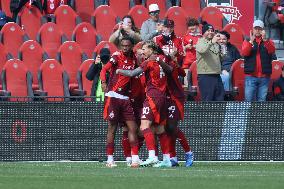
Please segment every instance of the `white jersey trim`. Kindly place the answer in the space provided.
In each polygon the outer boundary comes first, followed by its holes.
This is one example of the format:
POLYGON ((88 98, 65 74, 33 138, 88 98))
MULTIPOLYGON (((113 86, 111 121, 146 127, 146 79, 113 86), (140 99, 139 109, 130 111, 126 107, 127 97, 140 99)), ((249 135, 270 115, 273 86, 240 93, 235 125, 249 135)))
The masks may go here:
POLYGON ((106 93, 105 96, 110 97, 116 98, 124 100, 128 100, 129 98, 129 97, 119 94, 113 91, 110 91, 106 93))

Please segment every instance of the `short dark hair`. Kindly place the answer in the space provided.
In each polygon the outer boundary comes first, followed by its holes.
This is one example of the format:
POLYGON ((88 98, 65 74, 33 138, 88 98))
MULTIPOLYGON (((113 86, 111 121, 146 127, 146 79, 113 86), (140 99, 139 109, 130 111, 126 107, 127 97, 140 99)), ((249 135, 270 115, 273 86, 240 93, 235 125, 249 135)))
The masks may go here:
POLYGON ((225 35, 228 41, 230 38, 230 34, 226 31, 222 30, 224 31, 220 31, 219 34, 225 35))
POLYGON ((130 41, 133 46, 134 44, 134 39, 133 38, 128 36, 124 36, 120 41, 121 42, 125 40, 126 40, 130 41))
POLYGON ((163 52, 161 48, 154 42, 150 40, 146 40, 148 41, 143 42, 142 46, 146 45, 147 47, 152 49, 153 50, 155 54, 163 54, 163 52))
POLYGON ((199 24, 198 20, 194 18, 189 18, 187 22, 187 25, 188 27, 193 26, 198 26, 199 24))

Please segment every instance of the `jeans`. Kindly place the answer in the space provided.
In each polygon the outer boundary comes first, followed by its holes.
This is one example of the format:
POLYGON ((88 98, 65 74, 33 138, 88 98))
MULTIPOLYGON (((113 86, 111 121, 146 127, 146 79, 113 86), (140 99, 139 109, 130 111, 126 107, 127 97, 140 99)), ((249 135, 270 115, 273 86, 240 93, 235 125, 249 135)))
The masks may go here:
POLYGON ((222 82, 224 86, 224 90, 226 91, 230 91, 230 86, 229 77, 230 79, 229 74, 221 74, 220 77, 221 75, 222 82))
POLYGON ((266 101, 266 98, 268 90, 270 78, 266 77, 259 78, 250 76, 246 76, 245 79, 245 101, 266 101))

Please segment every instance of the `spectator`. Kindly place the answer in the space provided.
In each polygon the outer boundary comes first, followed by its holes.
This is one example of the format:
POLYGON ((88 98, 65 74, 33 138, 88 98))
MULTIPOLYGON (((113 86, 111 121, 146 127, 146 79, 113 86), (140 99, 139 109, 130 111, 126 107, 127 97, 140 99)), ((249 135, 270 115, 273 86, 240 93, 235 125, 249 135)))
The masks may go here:
POLYGON ((202 33, 203 37, 199 39, 196 45, 197 59, 197 63, 198 83, 201 94, 202 101, 224 101, 224 89, 221 78, 220 73, 221 75, 221 57, 225 56, 221 50, 220 46, 217 42, 219 41, 219 35, 215 35, 214 29, 212 25, 205 23, 202 28, 202 33))
POLYGON ((127 15, 128 16, 124 16, 122 20, 124 21, 122 22, 118 25, 118 29, 110 36, 109 41, 109 42, 113 43, 118 47, 120 46, 119 42, 123 37, 128 36, 134 39, 134 44, 136 44, 141 41, 141 37, 139 31, 139 29, 135 26, 133 18, 131 16, 127 15))
POLYGON ((242 47, 242 54, 244 57, 244 71, 246 75, 245 78, 245 101, 251 101, 255 100, 260 101, 265 101, 266 99, 270 78, 272 71, 272 59, 275 52, 275 48, 274 43, 270 40, 266 38, 266 34, 264 28, 264 23, 260 20, 255 20, 253 24, 253 29, 250 33, 250 39, 243 42, 242 47))
POLYGON ((15 22, 17 15, 21 10, 23 6, 27 6, 28 8, 32 6, 32 5, 38 8, 40 11, 41 12, 43 11, 42 2, 41 0, 12 0, 10 3, 10 9, 13 14, 13 18, 15 22))
POLYGON ((147 20, 143 22, 141 29, 141 36, 143 41, 151 40, 154 37, 160 34, 162 30, 162 25, 160 24, 160 20, 159 16, 160 10, 157 4, 150 4, 149 7, 149 12, 150 18, 147 20))
POLYGON ((58 7, 61 5, 68 5, 70 3, 69 0, 44 0, 43 3, 43 10, 46 15, 46 16, 49 22, 50 21, 51 21, 54 16, 53 16, 56 9, 58 7))
POLYGON ((86 78, 91 81, 93 81, 93 83, 90 96, 96 96, 96 101, 103 101, 104 99, 104 93, 102 90, 101 86, 100 73, 103 66, 109 61, 110 57, 110 50, 107 48, 102 48, 100 51, 99 55, 97 55, 96 59, 94 62, 94 63, 89 69, 86 75, 86 78))
POLYGON ((183 62, 182 67, 185 71, 186 75, 186 79, 184 81, 184 86, 187 87, 188 87, 188 71, 191 64, 195 61, 196 61, 196 51, 195 47, 198 40, 198 39, 203 36, 200 33, 199 28, 199 24, 198 20, 194 18, 190 18, 187 23, 188 30, 186 35, 183 38, 183 46, 185 54, 185 56, 183 62))
POLYGON ((225 91, 230 91, 229 74, 232 65, 237 59, 241 58, 240 54, 237 48, 229 42, 230 36, 230 34, 229 33, 225 31, 221 31, 220 33, 219 31, 220 39, 219 44, 222 45, 224 45, 227 52, 225 57, 222 60, 222 64, 221 69, 222 71, 221 76, 225 91))
POLYGON ((284 65, 282 68, 282 72, 279 78, 279 79, 276 80, 273 84, 273 89, 274 95, 273 99, 277 101, 284 101, 284 65))
POLYGON ((7 18, 5 12, 1 11, 0 12, 0 30, 1 30, 3 26, 7 23, 7 18))

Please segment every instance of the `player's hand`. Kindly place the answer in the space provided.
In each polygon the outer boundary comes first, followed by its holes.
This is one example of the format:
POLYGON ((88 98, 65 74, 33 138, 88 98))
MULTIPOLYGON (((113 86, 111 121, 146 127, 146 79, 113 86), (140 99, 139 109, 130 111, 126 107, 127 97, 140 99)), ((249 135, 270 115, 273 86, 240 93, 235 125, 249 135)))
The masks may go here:
POLYGON ((106 82, 102 82, 101 85, 102 91, 105 92, 107 91, 107 86, 106 82))
POLYGON ((116 72, 116 74, 120 74, 120 70, 122 69, 117 69, 116 72))
POLYGON ((185 47, 184 45, 185 50, 187 49, 191 49, 194 48, 192 44, 191 43, 187 44, 185 47))

